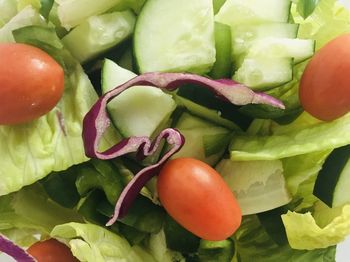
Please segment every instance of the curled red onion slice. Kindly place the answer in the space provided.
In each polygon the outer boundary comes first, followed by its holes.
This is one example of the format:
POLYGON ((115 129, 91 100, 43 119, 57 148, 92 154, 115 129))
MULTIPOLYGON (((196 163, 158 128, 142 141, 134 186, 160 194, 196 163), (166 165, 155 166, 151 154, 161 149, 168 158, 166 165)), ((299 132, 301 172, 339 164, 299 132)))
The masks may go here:
POLYGON ((99 99, 86 115, 83 122, 83 140, 87 157, 95 157, 101 159, 112 159, 132 152, 136 152, 143 157, 151 155, 156 151, 162 139, 166 139, 167 143, 172 145, 171 149, 163 156, 159 162, 140 171, 125 188, 117 202, 114 215, 107 225, 111 225, 119 218, 123 217, 143 186, 155 175, 164 162, 180 149, 184 143, 184 138, 177 130, 169 128, 162 131, 153 144, 148 137, 131 137, 125 139, 103 152, 98 151, 99 143, 104 133, 110 124, 110 120, 107 111, 107 103, 115 97, 130 87, 138 85, 148 85, 171 91, 182 85, 191 83, 201 86, 210 90, 216 94, 220 98, 237 105, 243 105, 252 103, 257 104, 265 104, 284 109, 284 105, 278 100, 263 93, 256 93, 245 86, 228 79, 212 80, 198 75, 181 73, 147 73, 136 77, 108 92, 99 99))
POLYGON ((5 237, 1 235, 0 236, 0 251, 5 253, 12 257, 13 258, 18 262, 36 262, 36 260, 29 254, 23 249, 12 242, 12 241, 5 237))

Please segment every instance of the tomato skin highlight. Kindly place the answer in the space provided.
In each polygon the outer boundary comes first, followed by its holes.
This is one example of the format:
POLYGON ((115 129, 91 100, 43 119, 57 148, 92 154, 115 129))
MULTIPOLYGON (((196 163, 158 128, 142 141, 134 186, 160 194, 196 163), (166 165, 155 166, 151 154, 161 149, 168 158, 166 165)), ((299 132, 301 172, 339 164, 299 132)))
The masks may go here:
POLYGON ((302 105, 305 110, 312 115, 317 118, 324 121, 331 121, 344 115, 350 111, 350 48, 350 34, 345 34, 334 39, 317 51, 306 67, 302 76, 300 83, 299 97, 302 105))
POLYGON ((49 239, 44 241, 40 241, 35 243, 27 249, 27 252, 31 255, 39 262, 79 262, 79 260, 75 257, 73 255, 69 247, 55 239, 49 239))
POLYGON ((231 236, 241 224, 242 215, 238 204, 232 192, 218 173, 213 168, 199 160, 188 158, 177 158, 167 162, 161 170, 158 177, 157 184, 157 188, 160 201, 168 213, 182 226, 194 234, 206 240, 216 241, 223 240, 231 236))
POLYGON ((17 43, 2 43, 0 46, 0 111, 0 125, 6 125, 19 124, 29 122, 49 112, 58 102, 62 96, 64 88, 64 72, 61 66, 49 55, 40 49, 29 45, 17 43))

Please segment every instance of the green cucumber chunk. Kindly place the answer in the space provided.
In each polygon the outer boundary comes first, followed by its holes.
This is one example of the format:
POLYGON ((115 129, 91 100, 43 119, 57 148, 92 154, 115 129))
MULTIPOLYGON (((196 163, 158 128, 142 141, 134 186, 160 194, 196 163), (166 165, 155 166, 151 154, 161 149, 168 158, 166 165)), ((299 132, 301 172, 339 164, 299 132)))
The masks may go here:
POLYGON ((140 73, 160 71, 183 72, 190 72, 199 74, 208 73, 215 62, 214 18, 212 0, 194 0, 190 1, 184 0, 149 0, 144 5, 137 20, 134 37, 134 49, 136 60, 140 73))
POLYGON ((227 25, 215 22, 215 38, 216 56, 216 60, 209 74, 209 76, 215 79, 225 78, 229 78, 232 73, 232 60, 230 59, 232 51, 231 34, 231 28, 227 25))
POLYGON ((110 49, 129 37, 133 32, 136 19, 134 14, 130 11, 126 11, 120 12, 109 13, 97 16, 92 16, 87 20, 72 30, 65 36, 62 39, 63 43, 72 54, 81 63, 83 63, 94 58, 110 49))
POLYGON ((68 30, 82 23, 87 19, 92 16, 101 14, 107 11, 113 7, 122 3, 122 0, 98 0, 100 1, 92 0, 76 0, 72 1, 54 1, 58 4, 57 11, 58 15, 61 25, 68 30))
POLYGON ((286 183, 283 174, 283 168, 281 160, 265 161, 233 161, 229 159, 222 159, 215 168, 223 178, 236 197, 242 211, 242 215, 247 215, 259 213, 285 205, 290 202, 291 197, 286 187, 286 183))
POLYGON ((294 63, 298 63, 305 60, 309 58, 314 54, 315 48, 315 41, 310 39, 298 39, 278 38, 274 38, 270 37, 254 41, 254 42, 248 52, 247 57, 256 57, 261 56, 271 58, 276 58, 274 57, 283 58, 294 58, 294 63))
POLYGON ((241 65, 234 74, 233 79, 238 82, 246 85, 255 90, 268 89, 278 86, 282 84, 290 81, 293 77, 293 71, 292 67, 293 63, 293 59, 287 58, 282 58, 264 57, 260 56, 254 58, 246 57, 243 61, 241 65))
POLYGON ((190 157, 195 158, 204 162, 210 165, 214 165, 221 158, 227 147, 230 140, 226 138, 231 136, 230 130, 220 126, 215 125, 215 124, 202 119, 185 112, 180 117, 175 127, 177 129, 184 135, 185 139, 185 143, 179 152, 178 152, 171 158, 190 157), (218 143, 220 147, 217 146, 218 143))
MULTIPOLYGON (((111 101, 107 106, 112 122, 124 137, 137 136, 146 136, 151 137, 160 126, 164 126, 164 123, 167 123, 171 114, 176 109, 176 105, 171 95, 165 93, 161 90, 155 87, 147 86, 135 86, 126 90, 111 101)), ((102 92, 105 93, 119 85, 120 85, 136 76, 133 72, 127 70, 119 66, 110 60, 106 59, 104 62, 102 70, 102 92)))
POLYGON ((350 202, 350 196, 348 192, 350 185, 350 145, 345 146, 334 149, 331 153, 327 158, 320 171, 317 177, 314 188, 313 194, 323 201, 326 204, 330 207, 338 207, 350 202))
POLYGON ((215 17, 216 21, 230 25, 236 25, 244 23, 250 23, 273 22, 287 22, 289 18, 291 4, 291 0, 258 0, 260 1, 252 0, 227 0, 218 13, 215 17))
POLYGON ((235 27, 231 27, 232 31, 232 44, 233 58, 236 59, 241 55, 247 53, 253 42, 257 40, 262 39, 269 37, 280 38, 296 38, 297 36, 299 26, 296 24, 280 23, 276 23, 268 22, 270 23, 250 24, 243 24, 235 27))

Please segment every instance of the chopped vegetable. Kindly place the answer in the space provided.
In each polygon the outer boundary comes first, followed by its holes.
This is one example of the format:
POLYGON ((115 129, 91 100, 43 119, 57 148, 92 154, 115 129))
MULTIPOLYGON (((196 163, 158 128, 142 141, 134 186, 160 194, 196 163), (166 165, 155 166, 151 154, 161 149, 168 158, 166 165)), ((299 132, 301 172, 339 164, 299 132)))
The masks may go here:
POLYGON ((350 44, 350 34, 345 34, 334 39, 319 50, 313 57, 306 67, 300 82, 300 98, 303 108, 310 114, 319 119, 326 121, 331 121, 344 115, 350 111, 350 76, 348 72, 350 71, 350 51, 348 47, 350 44))
POLYGON ((232 192, 218 173, 208 165, 198 160, 191 158, 179 158, 168 161, 161 170, 158 178, 157 187, 160 201, 170 215, 180 224, 185 228, 196 235, 206 240, 216 241, 223 240, 231 236, 237 229, 241 222, 241 211, 232 192))
POLYGON ((266 103, 281 108, 285 107, 278 100, 260 93, 255 93, 246 87, 227 79, 222 79, 217 81, 190 74, 176 73, 146 73, 146 74, 138 76, 119 86, 104 95, 100 98, 86 115, 83 122, 83 139, 87 156, 103 159, 111 159, 128 153, 135 152, 142 158, 153 154, 157 149, 162 139, 166 138, 168 143, 173 146, 157 163, 141 170, 124 189, 116 205, 115 213, 113 217, 106 225, 110 225, 114 223, 116 219, 123 216, 141 189, 156 173, 156 172, 166 160, 179 150, 184 143, 184 139, 178 131, 169 128, 162 131, 153 144, 148 137, 131 137, 123 140, 117 144, 103 152, 99 152, 99 143, 104 133, 110 124, 110 120, 108 116, 106 107, 108 102, 113 98, 134 85, 150 85, 170 90, 173 90, 182 84, 192 83, 201 85, 211 90, 224 99, 236 104, 259 103, 266 103))
POLYGON ((19 262, 35 262, 35 259, 23 249, 15 244, 4 236, 0 235, 0 252, 3 252, 9 255, 15 259, 19 262))
POLYGON ((64 72, 61 66, 51 57, 46 53, 38 48, 29 45, 14 43, 4 43, 0 45, 0 80, 2 87, 0 90, 0 124, 4 125, 17 124, 29 122, 49 112, 58 102, 62 96, 64 88, 64 72))
POLYGON ((79 262, 79 260, 75 257, 73 255, 69 247, 55 239, 47 239, 49 240, 40 241, 35 243, 28 248, 27 252, 33 256, 36 260, 38 262, 79 262))

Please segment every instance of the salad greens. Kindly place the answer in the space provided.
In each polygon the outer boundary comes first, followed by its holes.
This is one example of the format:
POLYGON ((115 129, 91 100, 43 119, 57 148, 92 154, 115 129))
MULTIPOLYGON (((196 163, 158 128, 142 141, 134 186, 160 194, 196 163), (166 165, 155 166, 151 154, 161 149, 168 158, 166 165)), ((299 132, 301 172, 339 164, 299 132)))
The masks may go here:
MULTIPOLYGON (((171 65, 163 57, 161 70, 167 73, 151 73, 137 76, 151 61, 142 42, 135 43, 139 38, 148 40, 146 47, 153 48, 150 30, 164 31, 158 17, 145 27, 140 21, 151 19, 142 9, 145 3, 153 1, 149 9, 158 10, 160 0, 115 0, 111 1, 75 0, 40 1, 36 0, 0 0, 0 43, 27 43, 43 49, 63 67, 65 74, 65 88, 63 97, 52 111, 30 123, 0 127, 0 235, 25 248, 38 240, 53 237, 67 244, 80 261, 228 261, 335 261, 336 245, 350 235, 350 202, 332 209, 312 194, 317 176, 330 152, 335 148, 350 144, 350 113, 331 122, 322 122, 303 112, 298 96, 299 83, 308 60, 288 63, 293 78, 270 89, 264 89, 265 95, 243 88, 235 94, 218 92, 204 96, 182 96, 184 84, 177 92, 169 79, 173 77, 183 84, 186 77, 197 84, 187 90, 195 90, 200 82, 217 89, 233 82, 208 80, 205 76, 214 65, 214 49, 224 48, 219 54, 233 53, 222 66, 225 75, 233 65, 232 74, 245 55, 235 53, 233 40, 237 31, 227 29, 232 25, 222 24, 226 18, 235 26, 238 22, 227 12, 242 1, 229 0, 199 1, 203 14, 209 4, 210 18, 200 17, 211 25, 204 36, 209 39, 211 53, 206 57, 196 38, 191 38, 187 27, 198 22, 193 12, 178 11, 174 12, 180 21, 182 13, 190 23, 172 29, 187 31, 166 32, 173 37, 180 36, 190 62, 171 65), (233 236, 221 242, 201 240, 171 219, 159 202, 153 176, 148 170, 156 169, 177 150, 180 156, 195 156, 215 167, 222 175, 244 210, 249 210, 243 218, 241 226, 233 236), (130 87, 134 84, 158 85, 163 88, 149 93, 146 86, 133 100, 125 99, 123 106, 127 108, 129 101, 142 101, 151 122, 144 138, 127 139, 132 134, 141 134, 142 124, 127 126, 130 122, 128 114, 124 114, 123 122, 116 124, 119 115, 107 126, 107 110, 103 115, 105 122, 97 122, 93 105, 106 99, 101 94, 107 92, 107 99, 119 92, 115 85, 130 87), (169 108, 162 113, 150 109, 152 105, 147 98, 157 96, 159 92, 169 103, 169 108), (160 133, 157 154, 140 161, 140 153, 153 153, 151 140, 160 133), (108 149, 119 142, 130 152, 143 148, 140 152, 127 155, 108 149), (206 64, 193 64, 192 50, 197 50, 206 64), (176 145, 171 154, 160 140, 163 136, 176 145), (133 205, 122 202, 133 187, 138 189, 130 195, 135 200, 133 205), (182 74, 199 67, 202 76, 182 74), (125 216, 117 220, 116 203, 125 216), (229 107, 226 99, 244 106, 229 107), (268 200, 272 191, 278 195, 280 199, 268 200), (100 160, 88 157, 110 158, 121 155, 118 159, 100 160), (172 73, 173 67, 182 69, 180 74, 172 73), (254 98, 266 104, 250 104, 254 98), (106 227, 114 213, 113 226, 106 227), (144 171, 148 177, 138 181, 144 171), (123 205, 131 208, 126 214, 123 205), (101 138, 100 145, 96 141, 96 137, 101 138), (219 99, 220 95, 227 98, 223 101, 219 99), (240 125, 243 116, 245 126, 240 125), (224 40, 221 46, 219 36, 224 40)), ((335 0, 297 0, 280 2, 284 9, 274 17, 274 23, 288 24, 288 34, 297 34, 290 39, 315 40, 315 52, 336 36, 350 31, 350 12, 335 0)), ((258 1, 249 0, 244 8, 253 8, 258 1)), ((262 10, 255 22, 261 23, 266 10, 262 10)), ((160 34, 156 42, 156 47, 162 46, 160 34)), ((247 23, 241 11, 238 18, 247 23)), ((210 74, 214 77, 221 74, 219 66, 218 72, 210 74)), ((166 20, 168 9, 161 17, 166 20)), ((177 1, 173 1, 172 8, 176 8, 177 1)), ((124 110, 115 110, 120 115, 124 110)))

